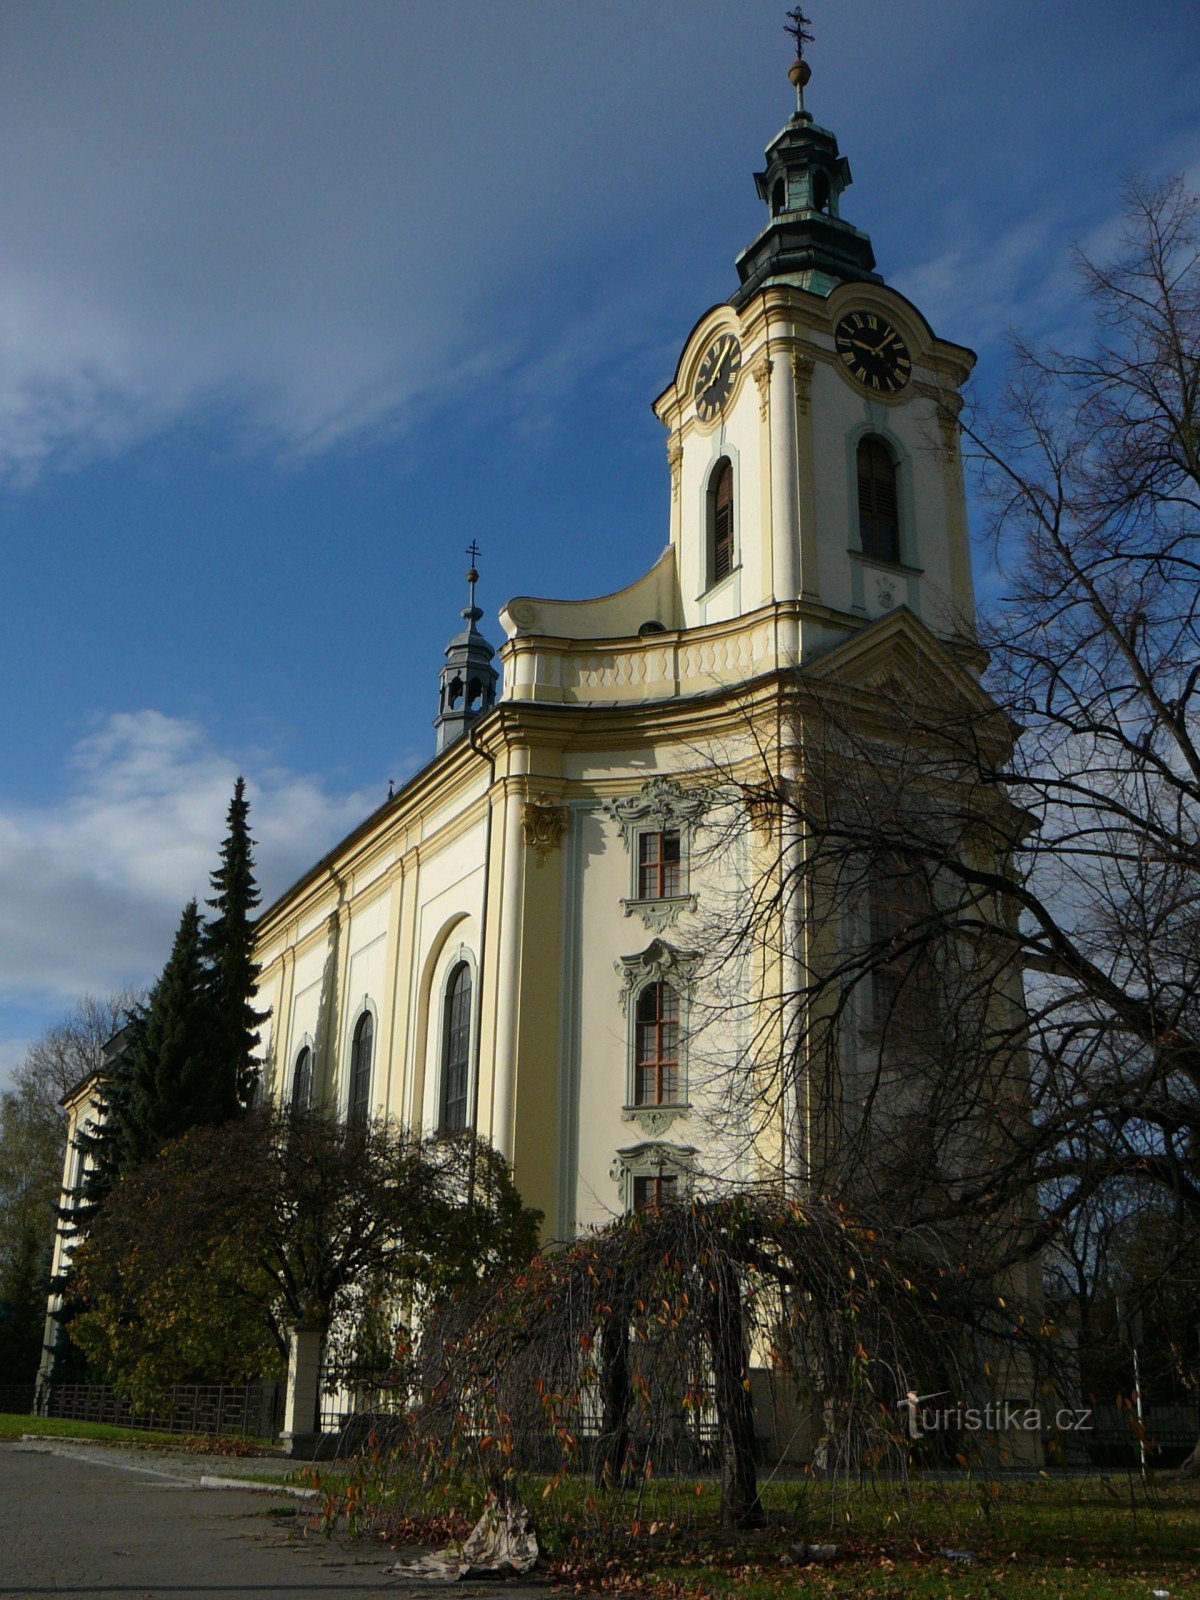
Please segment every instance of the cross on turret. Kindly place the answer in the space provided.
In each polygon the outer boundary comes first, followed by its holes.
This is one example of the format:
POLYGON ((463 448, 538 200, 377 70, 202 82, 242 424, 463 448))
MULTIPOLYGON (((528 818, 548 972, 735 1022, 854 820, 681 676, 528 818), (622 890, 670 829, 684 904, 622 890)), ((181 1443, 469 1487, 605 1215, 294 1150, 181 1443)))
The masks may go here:
POLYGON ((814 42, 814 35, 808 29, 812 20, 805 15, 799 4, 787 13, 788 21, 784 28, 785 32, 794 39, 796 47, 796 60, 803 61, 805 44, 814 42))

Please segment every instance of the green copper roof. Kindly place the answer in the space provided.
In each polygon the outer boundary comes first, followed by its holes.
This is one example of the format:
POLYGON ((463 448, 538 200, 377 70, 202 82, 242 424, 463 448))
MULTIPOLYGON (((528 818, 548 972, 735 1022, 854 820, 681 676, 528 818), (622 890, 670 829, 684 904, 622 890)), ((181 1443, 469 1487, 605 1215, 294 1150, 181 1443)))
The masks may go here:
POLYGON ((767 147, 765 170, 754 175, 759 194, 768 206, 769 219, 765 228, 737 258, 740 285, 730 302, 739 307, 767 284, 785 283, 825 295, 845 281, 881 282, 869 236, 840 218, 840 198, 852 180, 848 161, 839 153, 835 134, 815 124, 810 113, 799 108, 767 147))

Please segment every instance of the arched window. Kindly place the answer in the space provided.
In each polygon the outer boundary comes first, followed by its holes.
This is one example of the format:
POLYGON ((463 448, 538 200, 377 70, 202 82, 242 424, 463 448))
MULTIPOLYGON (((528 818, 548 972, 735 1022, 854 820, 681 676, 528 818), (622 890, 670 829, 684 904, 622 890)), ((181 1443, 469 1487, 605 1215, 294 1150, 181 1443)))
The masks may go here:
POLYGON ((715 584, 729 574, 733 567, 734 545, 733 473, 730 461, 723 458, 717 465, 710 480, 708 495, 708 543, 709 563, 708 586, 715 584))
POLYGON ((300 1050, 294 1065, 291 1101, 292 1112, 300 1113, 310 1109, 312 1102, 313 1070, 313 1060, 311 1048, 306 1046, 300 1050))
POLYGON ((782 177, 777 179, 772 189, 772 215, 779 215, 786 210, 786 183, 782 177))
POLYGON ((863 554, 877 560, 899 563, 900 557, 898 498, 896 465, 886 444, 879 437, 867 436, 860 441, 857 452, 857 473, 860 541, 863 554))
POLYGON ((441 1084, 439 1127, 444 1132, 462 1131, 468 1124, 468 1099, 470 1056, 472 977, 470 966, 464 960, 452 970, 446 989, 444 1005, 441 1084))
POLYGON ((371 1083, 374 1021, 371 1013, 364 1010, 357 1023, 354 1031, 351 1054, 348 1116, 350 1121, 365 1122, 370 1115, 371 1083))
POLYGON ((830 185, 828 177, 823 171, 817 171, 813 177, 812 186, 812 192, 813 208, 821 212, 828 212, 830 203, 830 185))
POLYGON ((640 1106, 677 1104, 679 1091, 679 995, 669 982, 647 984, 638 995, 635 1024, 634 1104, 640 1106))

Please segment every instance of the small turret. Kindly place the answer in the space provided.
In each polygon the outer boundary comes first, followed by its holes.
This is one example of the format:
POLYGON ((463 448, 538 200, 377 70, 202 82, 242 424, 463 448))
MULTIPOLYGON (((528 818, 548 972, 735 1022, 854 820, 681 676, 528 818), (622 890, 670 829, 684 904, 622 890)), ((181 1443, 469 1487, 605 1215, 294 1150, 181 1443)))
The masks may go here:
POLYGON ((495 650, 475 627, 484 614, 475 602, 475 590, 479 575, 474 563, 480 553, 474 541, 467 552, 473 562, 466 574, 469 587, 469 603, 460 613, 468 626, 452 639, 445 650, 446 661, 440 672, 439 713, 434 722, 437 733, 437 752, 441 752, 464 735, 470 725, 496 703, 499 675, 494 663, 495 650))

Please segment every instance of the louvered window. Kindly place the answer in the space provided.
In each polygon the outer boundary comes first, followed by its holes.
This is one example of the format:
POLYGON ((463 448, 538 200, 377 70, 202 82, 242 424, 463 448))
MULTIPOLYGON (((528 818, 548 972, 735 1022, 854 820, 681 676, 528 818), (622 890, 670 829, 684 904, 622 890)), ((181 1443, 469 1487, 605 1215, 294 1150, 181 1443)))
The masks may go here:
POLYGON ((862 554, 877 560, 898 563, 900 559, 898 500, 896 467, 885 444, 879 438, 867 437, 859 443, 857 455, 857 471, 860 539, 862 554))
POLYGON ((638 996, 635 1029, 635 1105, 673 1105, 678 1102, 679 1056, 679 996, 669 983, 661 982, 647 985, 638 996))
POLYGON ((729 574, 733 566, 734 529, 733 520, 733 476, 731 464, 727 460, 720 463, 715 473, 710 491, 712 507, 712 569, 711 580, 714 584, 729 574))
POLYGON ((871 975, 872 1007, 875 1022, 881 1026, 896 1020, 910 1027, 920 1022, 922 1015, 933 1003, 934 997, 928 992, 927 971, 922 964, 933 909, 928 887, 918 872, 898 861, 885 863, 872 874, 869 902, 870 936, 876 959, 871 975))
POLYGON ((445 996, 441 1101, 439 1127, 444 1133, 465 1130, 468 1120, 468 1099, 472 980, 470 966, 462 961, 452 972, 445 996))

